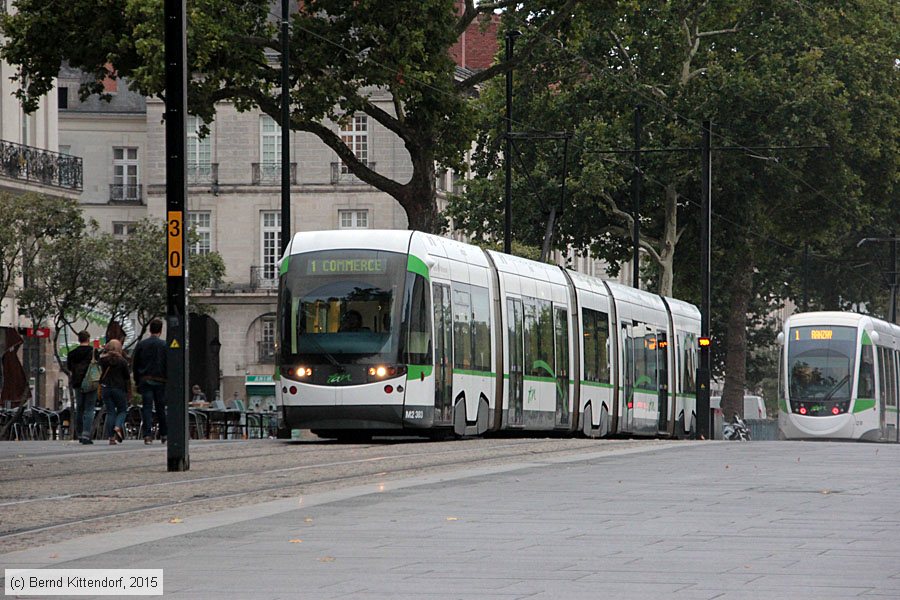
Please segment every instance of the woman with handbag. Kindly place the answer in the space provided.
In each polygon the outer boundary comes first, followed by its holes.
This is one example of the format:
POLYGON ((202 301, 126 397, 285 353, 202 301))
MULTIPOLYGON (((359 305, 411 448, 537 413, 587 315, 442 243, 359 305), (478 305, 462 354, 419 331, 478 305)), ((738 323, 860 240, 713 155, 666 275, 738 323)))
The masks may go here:
POLYGON ((127 411, 127 398, 130 394, 130 371, 129 364, 123 353, 122 343, 116 339, 112 339, 105 346, 105 352, 99 360, 102 372, 100 382, 100 395, 106 407, 106 435, 111 446, 124 441, 124 427, 127 411))

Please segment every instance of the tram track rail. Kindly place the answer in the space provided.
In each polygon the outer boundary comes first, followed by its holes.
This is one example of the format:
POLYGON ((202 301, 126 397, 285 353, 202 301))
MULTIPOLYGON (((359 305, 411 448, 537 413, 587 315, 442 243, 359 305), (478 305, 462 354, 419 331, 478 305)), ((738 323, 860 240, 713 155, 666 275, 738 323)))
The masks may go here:
MULTIPOLYGON (((207 456, 205 452, 194 453, 191 471, 167 474, 159 453, 135 452, 137 465, 118 466, 114 472, 98 467, 93 457, 75 452, 69 455, 71 472, 54 480, 34 480, 40 474, 30 467, 32 479, 13 470, 0 472, 0 487, 6 490, 30 483, 11 498, 5 491, 0 507, 0 546, 11 551, 84 535, 177 518, 186 518, 233 507, 364 484, 394 481, 419 474, 448 472, 464 468, 598 450, 629 444, 653 444, 652 439, 640 442, 567 439, 508 438, 430 443, 377 443, 353 445, 326 443, 296 444, 270 441, 219 446, 207 456)), ((106 461, 115 460, 116 452, 100 452, 106 461)))

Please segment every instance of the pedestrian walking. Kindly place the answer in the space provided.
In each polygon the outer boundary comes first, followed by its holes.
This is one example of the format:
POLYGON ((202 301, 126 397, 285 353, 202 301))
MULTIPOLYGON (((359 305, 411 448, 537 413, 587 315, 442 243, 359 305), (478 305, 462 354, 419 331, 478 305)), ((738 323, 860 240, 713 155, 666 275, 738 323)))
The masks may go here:
POLYGON ((92 434, 97 398, 97 390, 82 391, 82 384, 91 362, 99 359, 99 352, 91 346, 91 335, 86 331, 80 331, 78 335, 79 346, 68 353, 66 366, 70 374, 70 386, 73 390, 75 401, 75 414, 73 422, 76 436, 81 444, 92 444, 92 434))
POLYGON ((99 362, 101 369, 100 390, 101 396, 106 408, 106 423, 105 432, 111 446, 124 441, 124 425, 126 417, 128 399, 131 395, 131 375, 128 361, 124 354, 121 341, 112 338, 106 345, 99 362))
POLYGON ((165 392, 167 368, 166 358, 167 350, 165 342, 161 339, 162 327, 162 321, 154 318, 149 325, 150 336, 138 343, 133 356, 133 370, 134 380, 142 399, 142 434, 145 444, 150 445, 153 441, 152 429, 154 409, 158 423, 158 431, 161 442, 165 444, 167 440, 167 425, 165 392))

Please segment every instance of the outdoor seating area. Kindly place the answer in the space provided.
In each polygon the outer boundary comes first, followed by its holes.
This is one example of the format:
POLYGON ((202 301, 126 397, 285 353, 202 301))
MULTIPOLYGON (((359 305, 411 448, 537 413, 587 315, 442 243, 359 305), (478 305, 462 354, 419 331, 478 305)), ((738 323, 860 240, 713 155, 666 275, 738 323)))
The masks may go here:
MULTIPOLYGON (((188 431, 191 439, 263 439, 276 436, 277 413, 270 411, 261 412, 248 411, 243 408, 226 408, 220 401, 207 408, 190 408, 188 412, 188 431)), ((13 409, 0 409, 0 441, 53 440, 72 439, 72 411, 69 407, 59 411, 24 406, 13 409)), ((142 439, 143 416, 141 406, 129 406, 124 427, 125 439, 142 439)), ((98 407, 95 413, 90 439, 104 439, 106 410, 98 407)), ((153 438, 158 439, 158 423, 154 414, 153 438)))

